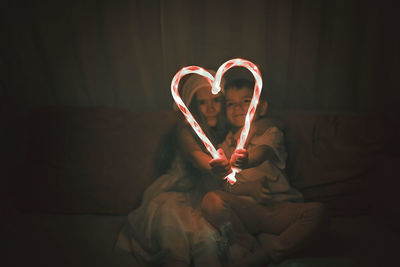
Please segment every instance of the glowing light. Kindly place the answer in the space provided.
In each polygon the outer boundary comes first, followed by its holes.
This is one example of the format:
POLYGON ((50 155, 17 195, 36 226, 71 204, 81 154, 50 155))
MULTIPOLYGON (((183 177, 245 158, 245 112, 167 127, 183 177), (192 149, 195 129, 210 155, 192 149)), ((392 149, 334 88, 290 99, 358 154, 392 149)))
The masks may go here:
POLYGON ((200 67, 194 66, 189 66, 183 68, 176 73, 171 83, 171 92, 175 102, 180 110, 183 114, 195 132, 199 137, 204 144, 206 148, 212 156, 214 158, 220 158, 220 157, 217 151, 203 131, 186 106, 182 100, 179 94, 179 90, 178 86, 180 81, 182 77, 188 74, 194 73, 203 76, 209 82, 211 87, 213 85, 214 77, 207 71, 200 67))
MULTIPOLYGON (((245 124, 241 132, 236 149, 243 148, 245 144, 250 128, 252 120, 253 120, 258 103, 262 88, 262 80, 260 72, 255 64, 247 60, 238 58, 236 59, 231 59, 220 66, 216 73, 215 78, 207 71, 200 67, 196 66, 191 66, 185 67, 176 73, 171 83, 171 93, 178 107, 195 132, 199 137, 208 151, 214 159, 220 158, 218 152, 205 134, 186 106, 183 102, 179 95, 178 88, 179 83, 182 77, 188 74, 194 73, 203 76, 211 85, 213 94, 218 94, 221 90, 220 84, 221 84, 222 77, 226 71, 233 67, 245 67, 252 73, 255 79, 255 85, 252 99, 247 112, 245 120, 245 124)), ((240 172, 240 169, 236 168, 232 168, 232 172, 226 178, 231 185, 237 181, 235 177, 236 173, 240 172)))
MULTIPOLYGON (((241 132, 239 139, 237 143, 236 149, 240 149, 244 147, 251 125, 252 120, 253 120, 258 103, 262 88, 262 79, 261 74, 257 66, 253 63, 247 60, 238 58, 236 59, 232 59, 228 61, 221 65, 217 71, 213 85, 212 90, 219 91, 220 89, 220 84, 222 77, 226 71, 233 67, 237 67, 238 66, 247 68, 253 75, 255 79, 255 84, 253 92, 253 96, 246 115, 245 120, 245 124, 241 132)), ((233 177, 234 179, 236 174, 242 171, 238 168, 232 167, 232 173, 227 176, 228 181, 231 182, 233 177)))
POLYGON ((262 88, 262 81, 261 74, 256 65, 249 61, 243 59, 237 58, 239 59, 232 59, 228 61, 221 65, 217 71, 213 85, 212 90, 216 90, 220 91, 220 84, 222 77, 226 71, 228 71, 230 68, 239 66, 247 68, 253 75, 255 79, 255 84, 253 92, 253 96, 247 112, 245 120, 245 124, 242 130, 236 149, 243 148, 245 144, 250 128, 252 120, 253 120, 258 103, 262 88))

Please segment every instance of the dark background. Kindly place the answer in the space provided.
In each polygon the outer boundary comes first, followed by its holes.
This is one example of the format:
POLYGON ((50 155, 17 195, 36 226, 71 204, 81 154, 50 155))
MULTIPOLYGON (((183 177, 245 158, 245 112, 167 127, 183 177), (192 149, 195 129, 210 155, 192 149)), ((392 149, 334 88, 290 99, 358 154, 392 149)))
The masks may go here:
POLYGON ((398 13, 394 1, 318 0, 243 1, 235 0, 210 1, 142 0, 137 1, 71 0, 17 1, 2 1, 0 8, 1 29, 0 34, 0 71, 1 105, 11 108, 50 105, 101 106, 125 108, 135 110, 155 110, 171 108, 170 83, 173 76, 182 66, 196 65, 215 69, 224 62, 237 56, 253 61, 260 67, 264 81, 264 88, 272 109, 341 112, 398 112, 400 100, 398 75, 400 63, 398 24, 398 13))
MULTIPOLYGON (((125 159, 140 159, 141 154, 133 154, 128 158, 118 151, 136 151, 135 143, 122 143, 134 134, 153 140, 147 133, 140 132, 141 127, 146 130, 156 114, 172 107, 170 83, 174 74, 183 66, 194 65, 216 69, 227 60, 238 57, 250 60, 258 65, 262 72, 264 84, 263 89, 273 111, 308 113, 316 117, 323 114, 316 125, 321 126, 319 136, 327 138, 318 143, 327 146, 313 152, 317 162, 319 156, 327 162, 342 163, 353 172, 352 156, 356 155, 355 162, 367 176, 354 177, 355 185, 363 194, 357 199, 362 207, 378 199, 383 211, 377 216, 384 222, 380 228, 371 227, 368 221, 362 219, 354 224, 342 223, 343 232, 355 232, 361 246, 346 241, 339 244, 357 248, 363 253, 374 252, 374 257, 380 259, 383 254, 397 255, 395 251, 385 251, 389 247, 396 250, 398 238, 391 235, 392 244, 379 230, 389 230, 398 234, 398 221, 391 218, 398 215, 398 170, 399 140, 393 126, 380 119, 385 118, 400 125, 397 115, 400 111, 399 74, 400 67, 399 14, 395 1, 319 0, 205 0, 201 1, 175 0, 49 0, 37 1, 5 0, 0 3, 0 207, 8 208, 8 198, 17 199, 26 192, 43 195, 45 205, 35 204, 44 210, 53 204, 56 208, 60 204, 47 194, 68 194, 62 183, 76 182, 77 194, 87 200, 93 198, 107 204, 119 201, 127 206, 124 196, 130 196, 132 187, 136 188, 129 173, 119 166, 114 155, 125 159), (26 175, 36 187, 30 188, 20 173, 26 161, 35 166, 35 161, 25 160, 29 133, 26 124, 37 124, 35 144, 31 159, 42 161, 60 176, 44 173, 50 183, 61 183, 59 191, 36 182, 41 172, 26 175), (382 145, 393 154, 392 161, 375 161, 379 155, 374 144, 382 145), (342 140, 351 153, 329 154, 330 147, 342 152, 342 140), (344 117, 337 121, 331 114, 356 115, 354 120, 344 117), (66 168, 61 164, 53 166, 52 162, 60 159, 76 168, 66 168), (56 106, 37 113, 30 112, 30 108, 39 109, 46 106, 56 106), (358 182, 367 183, 371 191, 364 192, 358 182), (363 250, 373 242, 384 254, 377 253, 374 247, 363 250), (113 138, 119 128, 126 138, 113 138), (67 108, 64 115, 64 106, 83 107, 83 111, 67 108), (138 119, 139 126, 126 123, 138 119), (93 178, 85 172, 89 169, 94 171, 93 178), (118 174, 113 170, 118 170, 122 180, 114 179, 118 174), (115 191, 110 190, 110 176, 113 183, 115 191), (59 135, 54 135, 47 129, 53 129, 59 135), (42 138, 48 151, 41 146, 42 138), (349 141, 360 140, 352 146, 349 141), (81 172, 75 178, 73 171, 81 172), (125 195, 120 193, 122 183, 125 195), (98 162, 105 162, 101 169, 98 162), (129 111, 119 113, 121 108, 129 111), (98 107, 92 110, 84 107, 98 107), (44 160, 37 156, 44 154, 44 160)), ((2 219, 22 234, 20 239, 15 239, 14 232, 8 233, 10 240, 23 240, 16 245, 18 254, 32 249, 40 250, 39 242, 26 243, 24 234, 36 234, 41 241, 44 234, 22 219, 15 227, 12 220, 2 219)), ((99 221, 87 221, 70 241, 72 248, 83 239, 94 244, 99 233, 106 232, 99 221), (101 230, 91 232, 86 230, 85 226, 101 230)), ((71 217, 59 218, 68 231, 60 231, 56 220, 53 233, 69 236, 71 217)), ((345 197, 338 202, 351 213, 356 214, 353 203, 345 197)), ((332 184, 334 193, 351 190, 351 184, 332 184)), ((300 120, 304 129, 311 129, 314 121, 300 120)), ((325 191, 318 187, 310 188, 317 194, 329 193, 329 183, 325 191)), ((248 71, 231 70, 228 75, 242 74, 248 71)), ((80 209, 89 201, 77 202, 75 208, 80 209)), ((126 165, 133 173, 137 171, 129 161, 126 165)), ((69 259, 70 247, 67 246, 65 257, 69 259)), ((307 161, 298 163, 312 169, 307 161)), ((324 164, 317 172, 325 174, 324 164)), ((112 241, 116 234, 110 231, 109 237, 112 241)), ((29 202, 22 196, 20 203, 29 202)), ((148 144, 142 142, 143 151, 148 144)), ((8 228, 0 227, 6 233, 8 228)), ((103 244, 113 244, 107 240, 103 244)))

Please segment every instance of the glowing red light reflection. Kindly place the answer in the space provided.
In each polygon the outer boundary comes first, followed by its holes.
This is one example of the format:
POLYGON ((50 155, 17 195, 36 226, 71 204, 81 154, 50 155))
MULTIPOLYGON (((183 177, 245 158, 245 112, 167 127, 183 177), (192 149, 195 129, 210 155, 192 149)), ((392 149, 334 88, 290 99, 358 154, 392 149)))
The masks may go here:
MULTIPOLYGON (((218 94, 221 90, 220 84, 221 84, 222 77, 226 71, 233 67, 245 67, 252 73, 255 79, 255 84, 253 96, 245 119, 245 124, 241 132, 236 149, 243 148, 245 144, 258 103, 262 88, 262 80, 260 72, 255 64, 247 60, 238 58, 236 59, 231 59, 220 66, 214 78, 209 72, 202 68, 197 66, 189 66, 183 68, 176 73, 171 83, 171 92, 174 100, 178 107, 185 117, 188 122, 204 144, 207 150, 214 159, 219 158, 218 152, 205 134, 184 103, 181 98, 178 91, 178 86, 180 81, 183 76, 194 73, 203 76, 209 82, 212 87, 212 94, 218 94)), ((227 179, 229 183, 234 184, 236 181, 235 175, 241 170, 236 168, 232 168, 232 172, 224 179, 227 179)))

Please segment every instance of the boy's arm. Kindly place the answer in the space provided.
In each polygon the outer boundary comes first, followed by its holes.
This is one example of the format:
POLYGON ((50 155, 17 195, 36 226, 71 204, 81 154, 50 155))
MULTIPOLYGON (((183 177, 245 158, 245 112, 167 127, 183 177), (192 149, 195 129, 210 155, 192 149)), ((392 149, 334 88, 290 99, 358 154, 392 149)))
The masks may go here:
POLYGON ((251 136, 252 142, 255 147, 249 153, 245 150, 236 150, 233 154, 231 158, 231 162, 232 166, 236 166, 243 169, 259 166, 263 162, 267 160, 274 162, 279 169, 284 169, 287 156, 283 140, 283 132, 275 126, 266 128, 266 130, 262 129, 255 129, 253 135, 251 136))
POLYGON ((267 160, 278 160, 278 158, 274 151, 272 147, 267 145, 259 145, 254 149, 250 152, 248 154, 248 162, 245 168, 250 168, 255 167, 267 160))
POLYGON ((250 196, 260 203, 263 203, 271 199, 271 196, 269 195, 270 191, 265 184, 266 176, 264 180, 264 181, 245 182, 243 183, 238 182, 232 185, 225 183, 225 191, 235 194, 240 195, 245 195, 250 196))
POLYGON ((237 167, 241 169, 245 169, 255 167, 259 165, 263 162, 267 160, 277 160, 278 158, 274 151, 272 147, 267 145, 259 145, 250 152, 249 152, 245 149, 239 149, 234 152, 232 156, 230 161, 232 166, 233 166, 237 167))
POLYGON ((223 184, 225 185, 225 190, 238 195, 250 195, 250 194, 253 189, 253 185, 249 182, 245 183, 241 183, 237 182, 235 184, 231 185, 227 183, 223 184))

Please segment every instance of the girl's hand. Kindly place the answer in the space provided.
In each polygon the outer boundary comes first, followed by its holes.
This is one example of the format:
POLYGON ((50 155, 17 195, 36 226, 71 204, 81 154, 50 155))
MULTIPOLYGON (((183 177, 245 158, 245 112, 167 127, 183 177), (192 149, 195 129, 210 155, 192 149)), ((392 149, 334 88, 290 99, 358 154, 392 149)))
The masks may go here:
POLYGON ((213 159, 209 161, 209 165, 211 166, 211 171, 218 176, 222 178, 226 177, 231 171, 231 167, 222 149, 219 149, 217 150, 220 156, 221 157, 217 159, 213 159))
POLYGON ((238 149, 236 150, 235 150, 231 157, 230 162, 230 163, 232 167, 236 167, 242 169, 248 168, 247 167, 249 159, 248 153, 246 149, 238 149))

